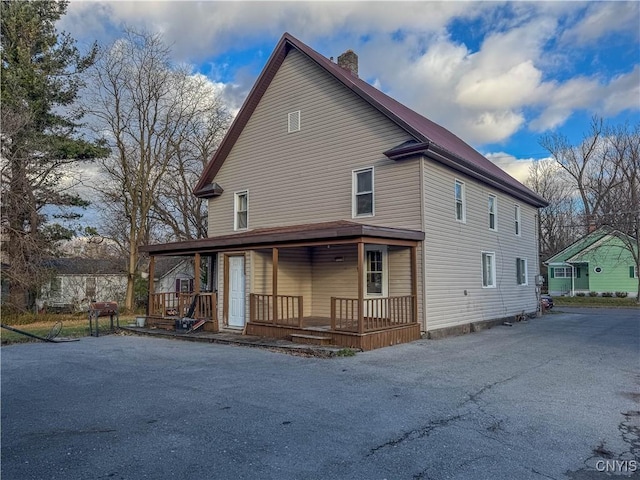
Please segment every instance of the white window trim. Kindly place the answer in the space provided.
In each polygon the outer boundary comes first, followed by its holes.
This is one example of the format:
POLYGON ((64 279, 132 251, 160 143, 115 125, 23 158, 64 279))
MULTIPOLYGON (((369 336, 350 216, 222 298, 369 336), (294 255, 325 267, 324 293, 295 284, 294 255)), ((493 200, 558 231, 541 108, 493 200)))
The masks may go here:
MULTIPOLYGON (((525 262, 524 263, 524 282, 520 284, 520 279, 521 278, 517 277, 517 285, 520 286, 527 286, 528 284, 528 263, 527 258, 520 257, 516 257, 516 262, 518 263, 521 261, 525 262)), ((516 274, 517 276, 518 268, 518 264, 516 267, 516 274)))
POLYGON ((371 245, 367 244, 365 247, 365 261, 367 257, 366 252, 377 251, 381 253, 382 269, 382 293, 368 293, 366 285, 367 285, 367 274, 370 273, 366 264, 363 270, 364 276, 363 280, 365 285, 364 294, 364 298, 371 298, 388 297, 388 247, 385 245, 371 245))
POLYGON ((465 182, 458 179, 454 179, 454 213, 456 220, 461 223, 466 223, 466 187, 465 182), (461 185, 461 214, 462 218, 458 218, 457 212, 457 208, 458 200, 456 192, 456 187, 457 183, 461 185))
POLYGON ((375 177, 374 166, 352 170, 352 218, 360 218, 371 217, 375 216, 375 177), (357 174, 366 171, 371 171, 371 188, 372 204, 371 213, 358 214, 357 209, 357 197, 358 193, 369 193, 367 192, 357 192, 357 174))
POLYGON ((481 251, 481 272, 482 288, 496 288, 496 257, 495 252, 481 251), (491 284, 485 285, 484 278, 485 268, 485 264, 484 260, 485 256, 493 258, 492 259, 491 280, 491 284))
POLYGON ((234 231, 243 231, 248 229, 249 225, 249 191, 247 190, 240 191, 234 192, 234 231), (246 202, 247 206, 246 213, 246 227, 238 227, 238 197, 241 195, 246 195, 246 202))
POLYGON ((554 278, 573 278, 573 270, 571 266, 553 266, 554 278), (558 273, 559 269, 563 269, 563 273, 562 276, 558 276, 558 273), (571 272, 568 276, 566 275, 567 271, 571 272))
POLYGON ((301 130, 301 112, 300 110, 288 113, 288 133, 292 133, 297 132, 301 130), (297 128, 292 128, 292 120, 293 116, 297 116, 297 128))
POLYGON ((521 236, 522 227, 521 218, 521 209, 519 205, 515 203, 514 208, 515 206, 515 212, 514 224, 515 232, 516 236, 521 236))
POLYGON ((488 202, 488 219, 489 229, 492 231, 498 231, 498 200, 497 196, 493 194, 489 194, 488 199, 493 198, 493 212, 489 206, 488 202), (493 215, 494 224, 491 228, 491 217, 493 215))

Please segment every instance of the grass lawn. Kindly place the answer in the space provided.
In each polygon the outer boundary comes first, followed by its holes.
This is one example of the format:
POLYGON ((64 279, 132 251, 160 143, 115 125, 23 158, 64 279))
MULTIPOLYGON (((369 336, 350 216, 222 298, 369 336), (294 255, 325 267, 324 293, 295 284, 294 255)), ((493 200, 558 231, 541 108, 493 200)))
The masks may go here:
MULTIPOLYGON (((59 315, 51 314, 38 315, 30 314, 23 315, 3 315, 2 320, 3 324, 43 337, 47 336, 57 322, 62 322, 62 327, 57 338, 75 338, 89 336, 89 324, 86 314, 59 315)), ((34 342, 38 342, 39 340, 2 328, 0 331, 0 340, 2 345, 17 343, 34 342)), ((109 317, 99 317, 99 324, 100 332, 108 333, 110 327, 110 321, 109 317)), ((135 317, 133 314, 119 317, 120 325, 125 325, 134 321, 135 317)))
POLYGON ((587 296, 583 297, 564 297, 558 296, 553 298, 555 306, 573 306, 596 307, 633 307, 640 308, 640 305, 637 303, 635 298, 595 297, 591 297, 587 296))

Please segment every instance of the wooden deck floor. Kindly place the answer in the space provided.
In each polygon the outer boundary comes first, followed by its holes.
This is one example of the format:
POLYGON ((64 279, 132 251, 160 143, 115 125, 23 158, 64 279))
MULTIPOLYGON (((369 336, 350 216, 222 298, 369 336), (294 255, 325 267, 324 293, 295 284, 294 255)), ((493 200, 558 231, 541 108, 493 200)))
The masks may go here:
POLYGON ((308 334, 330 338, 330 344, 341 347, 369 350, 413 341, 421 338, 420 326, 418 323, 399 326, 382 330, 368 332, 361 334, 354 332, 331 330, 331 319, 327 317, 303 317, 302 327, 284 326, 262 323, 247 323, 246 334, 277 338, 289 338, 293 335, 308 334))

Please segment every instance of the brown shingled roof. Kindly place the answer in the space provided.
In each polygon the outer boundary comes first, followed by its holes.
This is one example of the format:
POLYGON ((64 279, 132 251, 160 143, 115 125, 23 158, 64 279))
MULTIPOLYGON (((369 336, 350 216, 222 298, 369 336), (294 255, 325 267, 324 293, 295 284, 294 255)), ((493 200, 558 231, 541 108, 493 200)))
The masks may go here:
POLYGON ((422 154, 506 192, 536 207, 547 206, 547 201, 523 185, 451 132, 400 103, 331 61, 286 32, 275 48, 218 150, 207 166, 194 190, 196 196, 204 193, 206 186, 213 180, 286 56, 291 49, 297 50, 336 78, 340 82, 414 137, 416 141, 414 146, 401 145, 385 153, 391 158, 400 159, 402 155, 394 156, 396 149, 415 154, 422 154))

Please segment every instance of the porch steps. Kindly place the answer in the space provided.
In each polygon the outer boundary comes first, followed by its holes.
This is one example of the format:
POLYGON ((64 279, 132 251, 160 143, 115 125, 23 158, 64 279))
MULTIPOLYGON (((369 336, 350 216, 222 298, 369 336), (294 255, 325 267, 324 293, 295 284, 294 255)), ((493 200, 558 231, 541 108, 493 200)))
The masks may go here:
POLYGON ((291 341, 298 343, 314 345, 331 345, 331 337, 313 335, 305 334, 290 334, 291 341))

